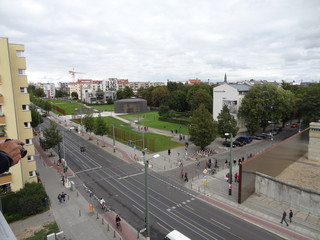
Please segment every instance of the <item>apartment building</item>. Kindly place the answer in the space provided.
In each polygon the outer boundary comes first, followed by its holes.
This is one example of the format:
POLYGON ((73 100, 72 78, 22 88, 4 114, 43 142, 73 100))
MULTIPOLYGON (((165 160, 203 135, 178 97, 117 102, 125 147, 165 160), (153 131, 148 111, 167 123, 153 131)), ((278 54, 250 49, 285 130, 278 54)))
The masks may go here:
POLYGON ((27 90, 28 84, 26 72, 26 60, 24 56, 24 45, 20 44, 15 44, 9 43, 7 38, 0 38, 0 130, 0 141, 8 138, 13 139, 20 139, 26 143, 25 148, 28 152, 27 156, 22 159, 18 164, 10 168, 9 172, 0 175, 0 194, 1 194, 11 191, 16 191, 24 187, 24 183, 37 181, 36 170, 36 163, 34 159, 33 131, 31 125, 30 99, 27 90))
POLYGON ((54 98, 55 98, 55 90, 56 92, 55 84, 53 83, 38 83, 36 86, 43 89, 46 96, 45 97, 49 99, 54 98))

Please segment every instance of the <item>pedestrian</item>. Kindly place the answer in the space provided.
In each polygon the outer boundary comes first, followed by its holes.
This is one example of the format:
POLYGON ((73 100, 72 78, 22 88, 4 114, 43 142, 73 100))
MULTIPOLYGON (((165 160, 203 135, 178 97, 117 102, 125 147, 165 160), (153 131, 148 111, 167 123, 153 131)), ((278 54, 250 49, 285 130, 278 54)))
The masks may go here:
POLYGON ((291 209, 290 208, 289 217, 290 222, 292 222, 293 213, 291 209))
POLYGON ((235 180, 235 182, 239 182, 238 181, 239 176, 237 172, 236 172, 234 176, 235 180))
POLYGON ((58 196, 59 203, 61 203, 62 202, 62 198, 60 192, 58 196))
POLYGON ((117 216, 116 214, 116 227, 118 228, 120 225, 121 219, 118 214, 117 216))
POLYGON ((171 152, 170 147, 168 150, 168 154, 170 157, 171 152))
POLYGON ((181 170, 181 179, 185 178, 184 177, 184 172, 182 168, 181 170))
POLYGON ((228 160, 226 160, 225 163, 225 167, 229 166, 228 165, 228 160))
POLYGON ((215 168, 218 168, 217 158, 216 160, 215 158, 215 168))
POLYGON ((187 172, 185 172, 185 177, 184 181, 187 182, 188 182, 188 179, 187 172))
POLYGON ((62 197, 63 202, 65 202, 66 193, 62 192, 61 195, 61 199, 62 197))
POLYGON ((238 164, 239 166, 241 162, 241 158, 239 158, 238 160, 238 164))
POLYGON ((179 161, 179 167, 183 167, 183 163, 181 158, 179 161))
POLYGON ((282 224, 283 220, 285 222, 287 226, 289 226, 286 220, 286 215, 287 215, 286 211, 284 211, 282 217, 282 219, 280 223, 282 224))
POLYGON ((61 180, 62 182, 63 187, 65 185, 65 181, 64 176, 62 176, 61 180))

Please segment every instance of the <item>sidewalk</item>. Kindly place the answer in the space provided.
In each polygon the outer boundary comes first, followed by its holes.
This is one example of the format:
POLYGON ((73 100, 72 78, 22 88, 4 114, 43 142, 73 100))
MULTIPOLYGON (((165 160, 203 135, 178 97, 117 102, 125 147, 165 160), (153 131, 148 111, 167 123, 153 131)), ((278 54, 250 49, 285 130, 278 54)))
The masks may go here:
MULTIPOLYGON (((290 206, 283 205, 270 199, 261 196, 253 195, 242 204, 237 204, 237 183, 233 183, 232 197, 228 195, 228 183, 225 178, 227 172, 228 174, 229 168, 223 168, 223 162, 219 163, 220 168, 217 174, 211 175, 207 174, 205 186, 202 171, 204 168, 194 170, 194 172, 188 172, 189 180, 187 184, 182 183, 178 176, 180 171, 179 164, 179 160, 182 159, 184 166, 195 169, 195 161, 187 158, 200 149, 189 142, 189 148, 182 147, 171 149, 170 157, 167 151, 159 152, 160 158, 153 159, 153 154, 146 154, 145 159, 149 159, 151 169, 165 175, 169 170, 176 171, 177 175, 177 181, 186 187, 198 192, 198 199, 199 198, 243 219, 281 236, 287 239, 320 239, 320 232, 318 223, 318 219, 308 213, 293 209, 294 213, 293 222, 289 227, 280 224, 280 222, 283 210, 288 210, 290 206)), ((113 140, 106 137, 103 138, 103 143, 101 138, 92 134, 83 133, 83 137, 88 139, 89 135, 92 138, 105 145, 103 149, 123 159, 128 162, 133 162, 133 148, 122 143, 116 142, 116 152, 113 152, 113 140)), ((221 140, 217 140, 210 145, 210 148, 215 150, 218 154, 227 152, 228 148, 221 147, 221 140)), ((179 134, 172 135, 171 132, 149 128, 147 132, 155 132, 173 136, 174 141, 179 141, 179 134)), ((202 167, 209 157, 202 157, 201 159, 202 167)), ((93 216, 87 216, 90 220, 97 225, 98 221, 92 220, 93 216)), ((84 203, 83 211, 88 211, 86 205, 89 203, 84 203)), ((134 150, 140 153, 140 163, 143 165, 141 152, 134 150)), ((233 169, 233 174, 238 170, 236 165, 233 169)), ((66 128, 69 123, 65 122, 66 128)))

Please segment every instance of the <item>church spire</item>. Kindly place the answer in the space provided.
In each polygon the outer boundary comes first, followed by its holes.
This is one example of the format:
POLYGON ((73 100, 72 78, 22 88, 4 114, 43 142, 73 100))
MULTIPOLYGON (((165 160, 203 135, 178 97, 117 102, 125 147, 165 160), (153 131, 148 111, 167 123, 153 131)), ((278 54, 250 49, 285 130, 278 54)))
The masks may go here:
POLYGON ((227 83, 227 77, 226 72, 224 78, 224 83, 227 83))

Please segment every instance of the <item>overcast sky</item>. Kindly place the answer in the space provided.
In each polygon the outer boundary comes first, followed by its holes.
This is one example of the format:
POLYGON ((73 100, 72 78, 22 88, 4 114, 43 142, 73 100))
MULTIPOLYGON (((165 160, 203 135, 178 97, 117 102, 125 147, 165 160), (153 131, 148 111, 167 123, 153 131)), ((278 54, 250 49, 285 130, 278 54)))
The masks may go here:
POLYGON ((79 0, 75 1, 61 0, 0 0, 0 37, 8 37, 10 43, 20 43, 25 45, 25 55, 27 59, 27 72, 29 82, 49 82, 72 81, 72 76, 67 72, 73 68, 77 71, 87 73, 76 76, 82 78, 100 80, 112 77, 129 79, 129 81, 183 81, 196 78, 211 82, 222 81, 226 72, 229 81, 250 79, 276 81, 286 80, 291 81, 320 81, 320 0, 175 0, 79 0))

